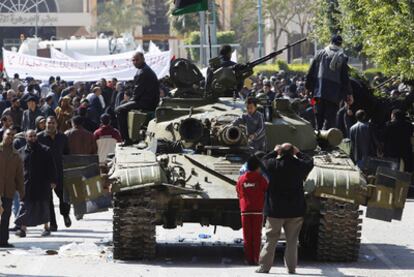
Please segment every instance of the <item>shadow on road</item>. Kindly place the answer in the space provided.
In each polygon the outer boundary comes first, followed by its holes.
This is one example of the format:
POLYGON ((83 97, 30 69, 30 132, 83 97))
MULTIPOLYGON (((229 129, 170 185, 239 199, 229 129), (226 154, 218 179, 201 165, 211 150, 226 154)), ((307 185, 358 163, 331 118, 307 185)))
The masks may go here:
MULTIPOLYGON (((242 244, 232 244, 228 245, 222 244, 190 243, 182 243, 160 244, 157 245, 157 258, 153 261, 134 262, 130 261, 125 263, 150 264, 165 267, 205 267, 210 265, 216 267, 240 267, 245 266, 242 244)), ((319 262, 312 257, 299 251, 299 268, 305 268, 320 269, 321 273, 312 276, 331 276, 348 277, 339 270, 342 269, 351 268, 385 270, 393 269, 398 270, 410 270, 414 269, 414 250, 404 246, 388 244, 362 244, 358 262, 344 263, 319 262), (379 249, 376 253, 371 249, 379 249)), ((275 267, 283 267, 283 253, 284 249, 283 245, 279 245, 276 252, 275 267)))
POLYGON ((63 277, 66 275, 31 275, 23 274, 25 275, 18 274, 14 274, 6 273, 8 274, 2 273, 0 271, 0 277, 63 277))

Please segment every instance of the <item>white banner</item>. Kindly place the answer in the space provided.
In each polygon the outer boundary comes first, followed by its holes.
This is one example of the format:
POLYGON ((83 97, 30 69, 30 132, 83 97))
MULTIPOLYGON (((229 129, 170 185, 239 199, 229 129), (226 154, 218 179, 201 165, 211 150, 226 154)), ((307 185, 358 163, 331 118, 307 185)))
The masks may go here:
MULTIPOLYGON (((140 52, 144 53, 142 49, 142 46, 139 45, 136 49, 136 50, 120 53, 109 55, 95 55, 97 56, 91 55, 87 55, 80 53, 76 51, 68 50, 66 50, 67 54, 61 53, 68 56, 75 60, 82 61, 101 61, 105 60, 105 61, 109 60, 118 59, 132 59, 132 58, 136 52, 140 52)), ((147 53, 150 54, 160 54, 163 52, 158 52, 160 53, 147 53)))
MULTIPOLYGON (((5 70, 8 76, 13 76, 13 74, 18 73, 22 79, 29 76, 42 81, 48 80, 50 76, 60 76, 62 80, 71 81, 95 81, 104 78, 109 79, 114 77, 121 81, 132 80, 137 70, 132 64, 131 57, 117 58, 110 56, 98 61, 83 61, 69 60, 51 59, 21 54, 3 49, 3 60, 5 70)), ((160 79, 168 75, 169 70, 171 55, 169 51, 158 54, 145 54, 146 62, 154 71, 160 79)))

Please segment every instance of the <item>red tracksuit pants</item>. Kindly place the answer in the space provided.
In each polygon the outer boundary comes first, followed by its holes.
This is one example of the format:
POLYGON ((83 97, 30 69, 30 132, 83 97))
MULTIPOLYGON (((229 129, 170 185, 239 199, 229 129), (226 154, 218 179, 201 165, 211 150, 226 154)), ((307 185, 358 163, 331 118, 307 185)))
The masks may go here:
POLYGON ((251 264, 258 264, 261 245, 261 235, 263 220, 263 214, 243 214, 241 218, 243 232, 244 246, 244 252, 246 261, 251 264))

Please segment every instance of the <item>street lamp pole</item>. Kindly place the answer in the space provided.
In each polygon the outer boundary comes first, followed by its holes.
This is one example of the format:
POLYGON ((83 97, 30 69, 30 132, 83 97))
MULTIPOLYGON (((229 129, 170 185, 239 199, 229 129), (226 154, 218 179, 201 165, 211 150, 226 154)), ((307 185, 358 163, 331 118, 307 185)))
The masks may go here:
POLYGON ((36 9, 36 13, 35 28, 35 36, 37 39, 38 35, 38 25, 39 13, 38 4, 38 0, 36 0, 36 6, 35 4, 36 9))
POLYGON ((258 53, 259 57, 262 57, 263 55, 263 28, 262 30, 263 26, 262 20, 263 22, 262 13, 262 0, 258 0, 257 8, 258 10, 258 49, 258 53))

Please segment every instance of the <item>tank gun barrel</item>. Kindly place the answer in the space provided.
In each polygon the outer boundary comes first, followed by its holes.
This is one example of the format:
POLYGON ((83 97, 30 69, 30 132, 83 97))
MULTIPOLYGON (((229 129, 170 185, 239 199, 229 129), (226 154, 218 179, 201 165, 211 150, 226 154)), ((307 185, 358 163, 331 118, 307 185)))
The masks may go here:
POLYGON ((240 127, 234 126, 226 126, 222 128, 222 129, 219 136, 222 143, 229 146, 238 144, 242 141, 243 137, 243 133, 240 127))
POLYGON ((283 48, 271 53, 266 56, 260 58, 251 62, 249 62, 245 65, 249 68, 253 68, 258 65, 266 62, 269 60, 270 60, 281 54, 286 50, 291 48, 306 41, 307 39, 306 37, 290 44, 288 44, 283 48))
POLYGON ((304 42, 308 39, 307 38, 303 38, 299 40, 290 44, 288 44, 283 48, 271 53, 266 56, 260 58, 251 62, 245 63, 247 64, 238 64, 234 66, 234 70, 235 74, 237 80, 243 80, 247 78, 253 74, 253 68, 258 65, 266 62, 274 58, 282 53, 286 50, 304 42))

